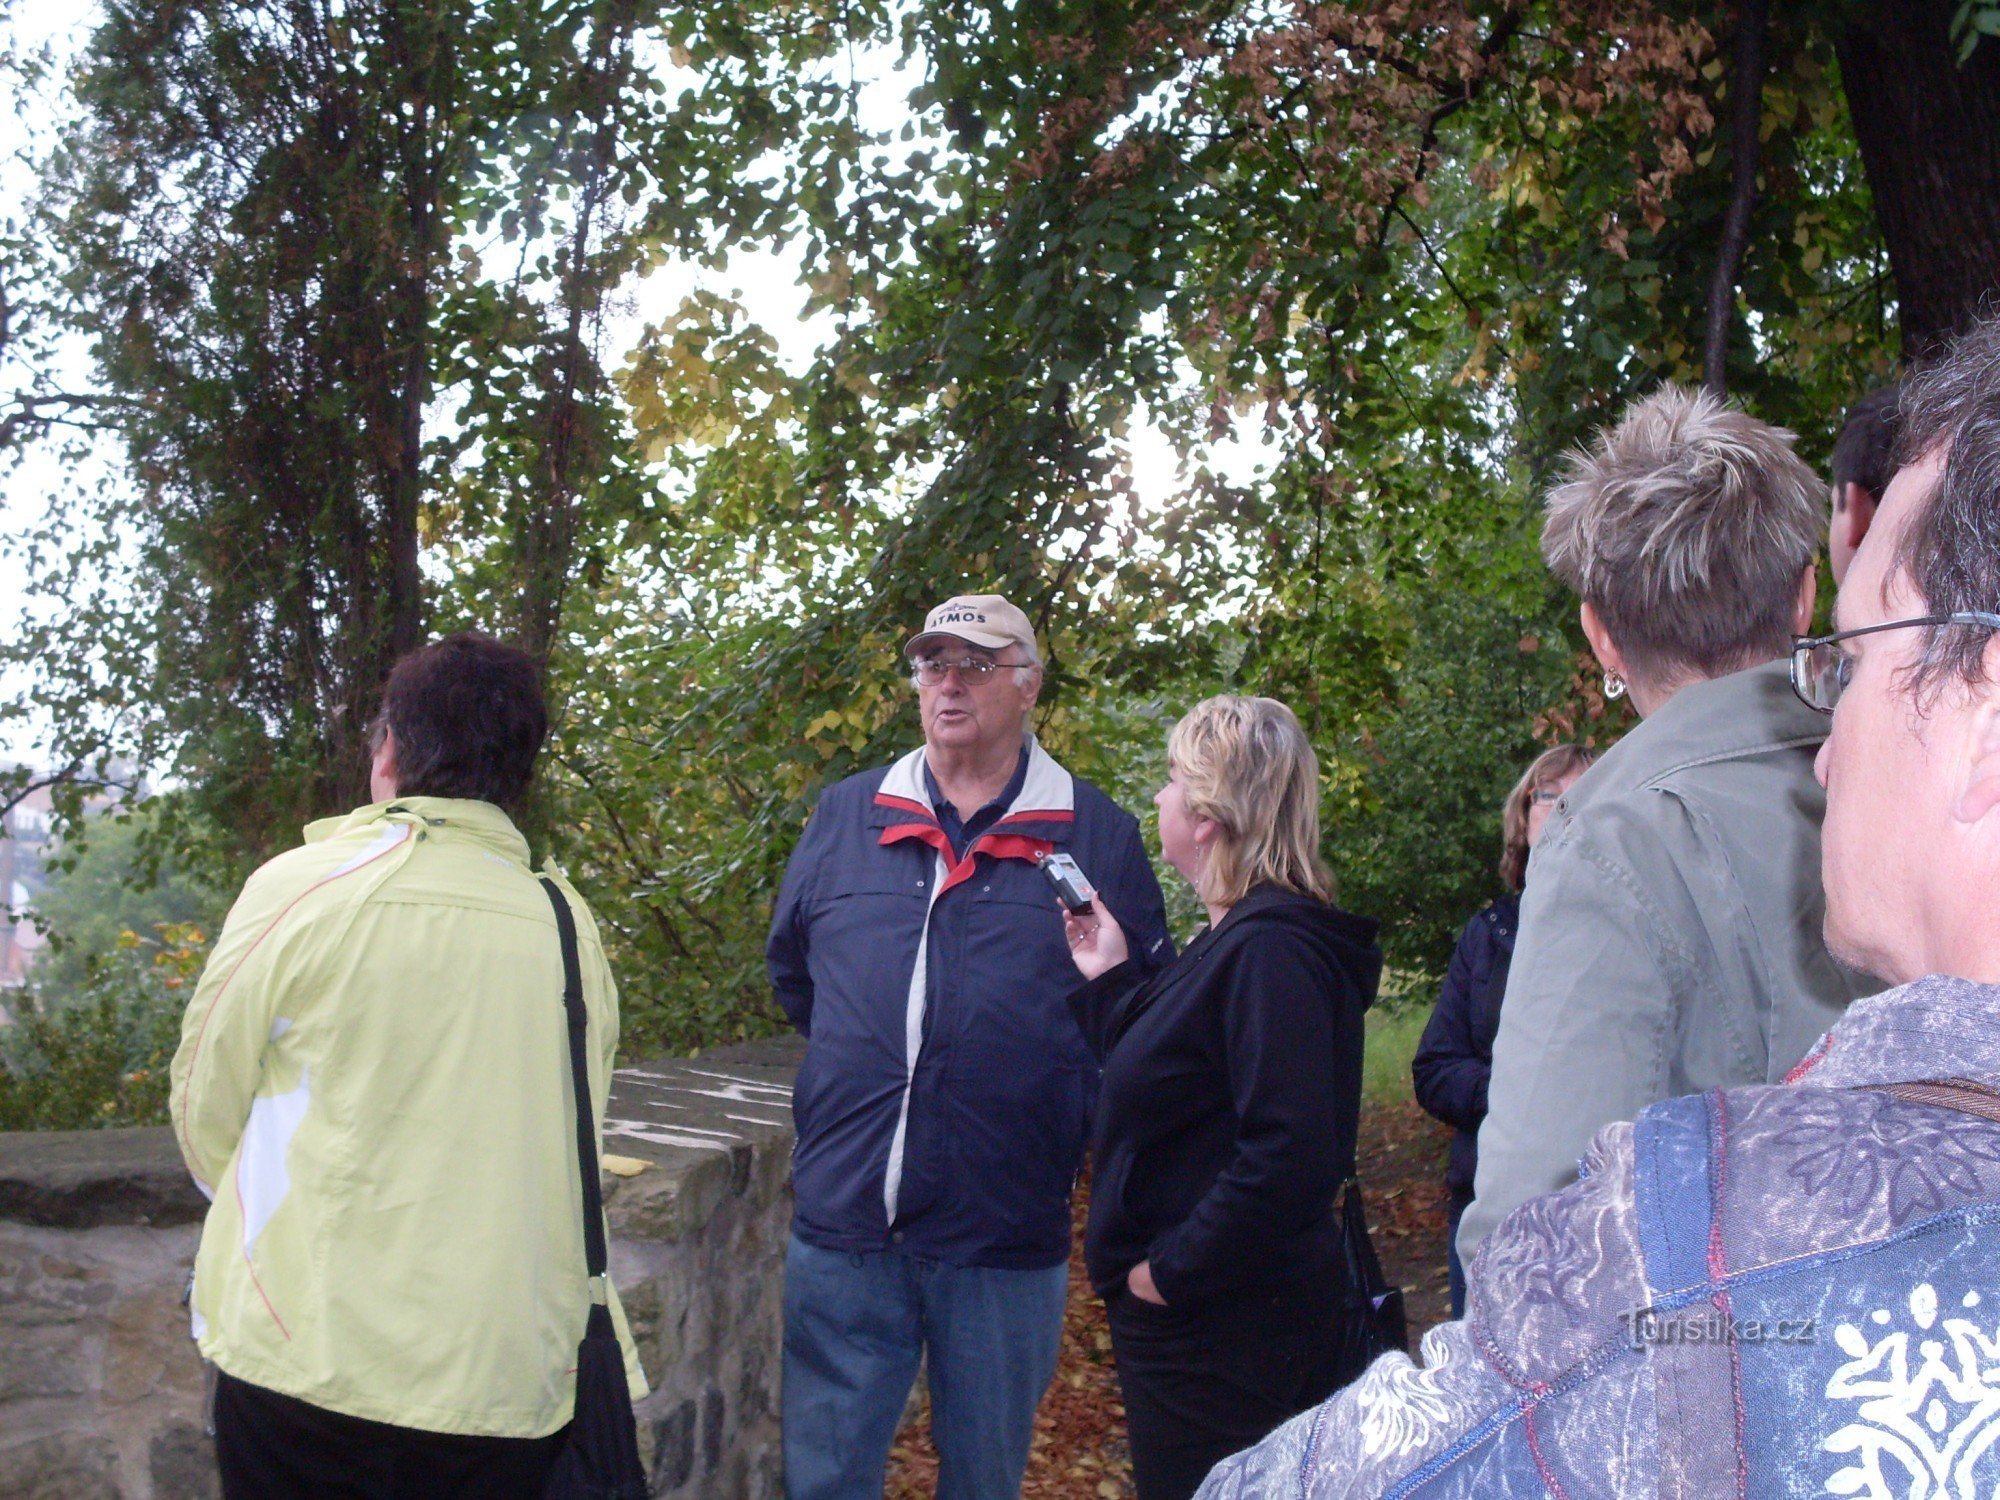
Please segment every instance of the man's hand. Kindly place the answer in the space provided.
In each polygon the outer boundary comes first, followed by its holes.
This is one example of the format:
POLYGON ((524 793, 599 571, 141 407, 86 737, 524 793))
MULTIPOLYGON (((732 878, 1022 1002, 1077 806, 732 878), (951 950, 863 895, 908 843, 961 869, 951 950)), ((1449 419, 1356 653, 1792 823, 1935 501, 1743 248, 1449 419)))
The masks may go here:
POLYGON ((1085 979, 1094 979, 1125 962, 1129 953, 1126 936, 1100 897, 1093 904, 1093 911, 1080 915, 1063 909, 1065 934, 1073 960, 1085 979))
POLYGON ((1166 1302, 1155 1286, 1150 1269, 1150 1261, 1141 1261, 1128 1272, 1128 1288, 1135 1297, 1152 1305, 1165 1306, 1166 1302))

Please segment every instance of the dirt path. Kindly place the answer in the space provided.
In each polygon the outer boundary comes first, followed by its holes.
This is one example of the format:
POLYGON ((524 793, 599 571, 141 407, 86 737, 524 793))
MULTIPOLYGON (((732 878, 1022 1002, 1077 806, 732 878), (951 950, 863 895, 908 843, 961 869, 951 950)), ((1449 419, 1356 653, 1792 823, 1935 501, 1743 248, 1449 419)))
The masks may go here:
MULTIPOLYGON (((1023 1500, 1120 1500, 1133 1495, 1124 1423, 1103 1309, 1083 1277, 1080 1234, 1087 1200, 1078 1195, 1068 1308, 1057 1375, 1038 1412, 1023 1500)), ((1423 1114, 1412 1101, 1363 1111, 1358 1150, 1372 1231, 1387 1279, 1405 1288, 1414 1350, 1418 1338, 1448 1312, 1448 1284, 1445 1264, 1443 1164, 1450 1131, 1423 1114)), ((926 1500, 935 1493, 937 1465, 926 1413, 922 1409, 891 1449, 886 1500, 926 1500)))

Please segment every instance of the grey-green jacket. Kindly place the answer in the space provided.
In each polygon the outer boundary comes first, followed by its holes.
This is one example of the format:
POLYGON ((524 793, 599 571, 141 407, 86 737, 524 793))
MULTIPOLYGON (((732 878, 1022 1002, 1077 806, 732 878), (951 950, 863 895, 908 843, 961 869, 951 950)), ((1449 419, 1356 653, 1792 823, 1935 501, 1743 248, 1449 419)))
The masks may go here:
POLYGON ((1605 1124, 1633 1119, 1652 1102, 1712 1088, 1779 1082, 1854 999, 1883 986, 1836 963, 1823 946, 1820 842, 1825 795, 1813 777, 1813 759, 1831 721, 1797 701, 1782 660, 1684 688, 1609 751, 1559 802, 1533 854, 1494 1054, 1487 1115, 1479 1136, 1476 1200, 1463 1215, 1458 1244, 1465 1258, 1512 1208, 1569 1182, 1590 1139, 1605 1124))

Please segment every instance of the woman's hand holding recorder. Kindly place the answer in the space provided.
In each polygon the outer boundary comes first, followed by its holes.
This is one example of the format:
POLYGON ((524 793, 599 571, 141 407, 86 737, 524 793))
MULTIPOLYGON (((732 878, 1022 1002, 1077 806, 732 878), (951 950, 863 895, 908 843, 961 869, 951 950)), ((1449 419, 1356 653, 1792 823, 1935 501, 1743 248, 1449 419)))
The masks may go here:
POLYGON ((1122 928, 1104 906, 1095 889, 1070 855, 1052 851, 1037 862, 1054 890, 1063 913, 1066 938, 1075 964, 1086 979, 1094 979, 1125 961, 1130 951, 1122 928))
POLYGON ((1073 960, 1085 979, 1094 979, 1125 962, 1129 953, 1127 941, 1122 928, 1099 899, 1092 913, 1083 916, 1065 909, 1063 915, 1065 932, 1073 960))

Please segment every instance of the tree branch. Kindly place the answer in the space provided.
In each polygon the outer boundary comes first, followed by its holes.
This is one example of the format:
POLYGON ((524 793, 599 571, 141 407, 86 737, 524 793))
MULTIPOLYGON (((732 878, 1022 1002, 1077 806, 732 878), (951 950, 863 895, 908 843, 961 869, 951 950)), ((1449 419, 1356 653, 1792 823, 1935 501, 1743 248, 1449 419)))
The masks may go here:
MULTIPOLYGON (((1441 101, 1426 118, 1413 172, 1397 187, 1386 202, 1377 228, 1376 243, 1383 244, 1391 217, 1400 211, 1403 198, 1427 176, 1442 124, 1454 114, 1477 100, 1491 73, 1482 69, 1479 76, 1465 81, 1457 94, 1441 101)), ((1498 19, 1482 44, 1479 53, 1482 64, 1489 63, 1508 46, 1520 29, 1522 17, 1519 7, 1510 7, 1498 19)))
POLYGON ((1468 312, 1476 314, 1480 311, 1454 279, 1425 232, 1400 204, 1395 212, 1415 235, 1418 243, 1446 286, 1468 312))
POLYGON ((18 807, 39 791, 58 786, 85 782, 99 790, 114 789, 129 792, 136 790, 137 783, 105 777, 85 777, 80 773, 92 757, 103 753, 103 746, 98 746, 77 754, 62 768, 28 780, 11 790, 0 794, 0 820, 4 820, 18 807))
POLYGON ((7 447, 26 429, 39 429, 57 425, 65 425, 87 430, 111 430, 109 424, 83 421, 56 412, 133 406, 133 402, 114 396, 53 393, 40 395, 20 394, 11 398, 11 409, 0 415, 0 449, 7 447), (43 408, 57 408, 55 412, 45 412, 43 408))

